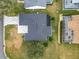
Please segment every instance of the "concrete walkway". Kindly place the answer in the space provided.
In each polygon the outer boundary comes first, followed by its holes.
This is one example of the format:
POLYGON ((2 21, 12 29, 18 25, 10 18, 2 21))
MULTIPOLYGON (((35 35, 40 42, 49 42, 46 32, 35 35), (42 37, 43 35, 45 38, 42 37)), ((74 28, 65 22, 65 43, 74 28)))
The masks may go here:
POLYGON ((0 19, 0 59, 7 59, 7 58, 4 53, 3 44, 3 21, 1 17, 0 19))

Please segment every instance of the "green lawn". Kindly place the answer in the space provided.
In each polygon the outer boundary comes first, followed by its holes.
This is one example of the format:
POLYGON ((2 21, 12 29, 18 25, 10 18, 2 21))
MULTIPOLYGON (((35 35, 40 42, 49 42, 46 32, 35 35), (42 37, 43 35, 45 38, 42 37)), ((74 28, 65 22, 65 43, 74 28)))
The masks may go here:
POLYGON ((5 34, 5 38, 8 39, 10 34, 9 31, 9 30, 15 26, 11 25, 9 26, 5 26, 5 31, 6 29, 5 34))
POLYGON ((73 10, 64 10, 59 12, 62 13, 62 14, 67 16, 72 15, 78 15, 79 13, 79 11, 73 10))
MULTIPOLYGON (((23 5, 21 5, 21 8, 19 7, 21 12, 28 13, 38 13, 36 12, 42 13, 46 13, 50 15, 52 17, 54 17, 54 20, 51 20, 52 29, 53 33, 52 34, 52 39, 54 39, 47 42, 27 42, 23 41, 21 48, 18 50, 15 49, 15 50, 10 49, 6 48, 6 52, 8 57, 11 59, 79 59, 79 45, 71 44, 72 45, 67 44, 63 44, 62 42, 62 44, 58 44, 58 28, 59 30, 58 26, 59 20, 59 16, 62 12, 64 14, 62 15, 67 15, 78 14, 79 12, 77 11, 62 11, 61 8, 61 0, 54 0, 54 3, 52 5, 48 5, 47 9, 45 10, 25 10, 23 7, 23 5), (22 8, 24 9, 21 9, 22 8)), ((6 27, 6 32, 8 32, 7 28, 6 27)), ((13 12, 13 13, 17 14, 14 12, 13 12)), ((18 8, 17 11, 18 13, 18 8)), ((8 28, 10 28, 9 26, 8 28)))

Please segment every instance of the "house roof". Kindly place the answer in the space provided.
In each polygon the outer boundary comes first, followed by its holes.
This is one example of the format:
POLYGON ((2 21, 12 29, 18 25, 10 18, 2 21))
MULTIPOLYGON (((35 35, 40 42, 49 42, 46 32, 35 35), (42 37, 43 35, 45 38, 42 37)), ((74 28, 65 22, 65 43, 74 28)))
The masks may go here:
POLYGON ((24 7, 27 9, 45 9, 46 7, 47 0, 24 0, 24 7))
POLYGON ((73 38, 72 43, 79 43, 79 22, 78 24, 79 20, 79 15, 73 15, 72 18, 73 19, 69 21, 68 24, 69 29, 73 30, 73 36, 72 34, 73 38))
POLYGON ((24 0, 24 5, 25 9, 46 9, 46 5, 48 4, 52 4, 53 0, 24 0))
POLYGON ((63 30, 63 38, 64 42, 68 43, 72 43, 79 44, 79 35, 78 37, 79 33, 79 22, 78 24, 79 20, 79 15, 75 15, 71 16, 64 16, 63 19, 63 28, 62 26, 63 30))
MULTIPOLYGON (((51 36, 51 29, 50 25, 49 25, 51 23, 46 21, 49 21, 47 20, 51 21, 49 20, 51 19, 46 17, 49 15, 43 14, 20 14, 19 17, 20 21, 19 19, 19 24, 20 26, 23 25, 21 26, 25 25, 23 26, 27 25, 28 27, 28 33, 24 33, 24 36, 26 40, 47 40, 47 38, 50 34, 51 36), (48 25, 47 23, 48 23, 49 23, 48 25)), ((25 30, 26 30, 26 29, 25 28, 25 30)))
POLYGON ((63 6, 65 10, 78 10, 79 8, 79 0, 63 0, 63 6))
POLYGON ((72 3, 79 3, 79 0, 72 0, 72 3))
POLYGON ((62 24, 63 28, 62 26, 63 30, 63 41, 66 43, 68 43, 72 41, 72 30, 69 29, 68 24, 69 20, 71 20, 70 16, 63 16, 63 23, 62 24))

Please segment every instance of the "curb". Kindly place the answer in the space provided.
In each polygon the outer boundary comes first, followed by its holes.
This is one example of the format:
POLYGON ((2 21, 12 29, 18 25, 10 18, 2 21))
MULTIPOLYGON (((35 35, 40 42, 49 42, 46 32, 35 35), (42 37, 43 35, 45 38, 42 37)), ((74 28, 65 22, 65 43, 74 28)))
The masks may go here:
POLYGON ((10 59, 11 58, 7 57, 5 50, 5 45, 6 47, 5 42, 5 31, 4 20, 3 21, 3 52, 6 58, 6 59, 10 59))
POLYGON ((62 15, 64 14, 60 14, 59 17, 58 28, 58 43, 60 44, 61 43, 60 40, 60 32, 61 28, 60 27, 60 23, 62 20, 62 15))

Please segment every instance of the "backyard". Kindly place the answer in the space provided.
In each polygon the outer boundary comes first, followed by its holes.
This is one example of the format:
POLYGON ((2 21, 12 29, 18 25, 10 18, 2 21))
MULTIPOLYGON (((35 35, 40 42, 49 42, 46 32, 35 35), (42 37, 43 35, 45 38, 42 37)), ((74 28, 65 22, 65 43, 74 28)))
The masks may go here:
MULTIPOLYGON (((7 56, 11 59, 79 59, 79 45, 73 44, 69 45, 71 44, 67 44, 61 43, 63 44, 58 44, 58 30, 61 28, 58 28, 59 22, 59 15, 63 13, 65 15, 78 14, 79 12, 77 11, 75 12, 73 10, 72 12, 70 10, 70 12, 68 11, 62 11, 61 8, 61 0, 54 0, 53 4, 52 5, 48 5, 47 9, 45 10, 33 10, 35 11, 30 10, 26 10, 24 9, 19 11, 23 12, 22 11, 26 13, 30 13, 28 12, 33 13, 33 12, 35 13, 37 12, 42 13, 46 13, 50 15, 51 17, 51 22, 53 34, 52 32, 52 38, 51 36, 47 42, 31 42, 23 41, 23 37, 22 34, 20 35, 16 33, 17 29, 16 26, 10 25, 12 26, 6 26, 5 28, 6 32, 5 33, 6 37, 5 41, 6 45, 6 52, 7 56), (12 32, 14 36, 11 36, 12 34, 12 32), (17 41, 19 43, 16 43, 16 39, 17 41), (74 13, 72 13, 73 12, 74 12, 74 13), (11 32, 11 35, 10 34, 11 32), (14 37, 16 38, 13 38, 14 37)), ((14 12, 11 14, 10 12, 9 15, 17 14, 14 12)))

